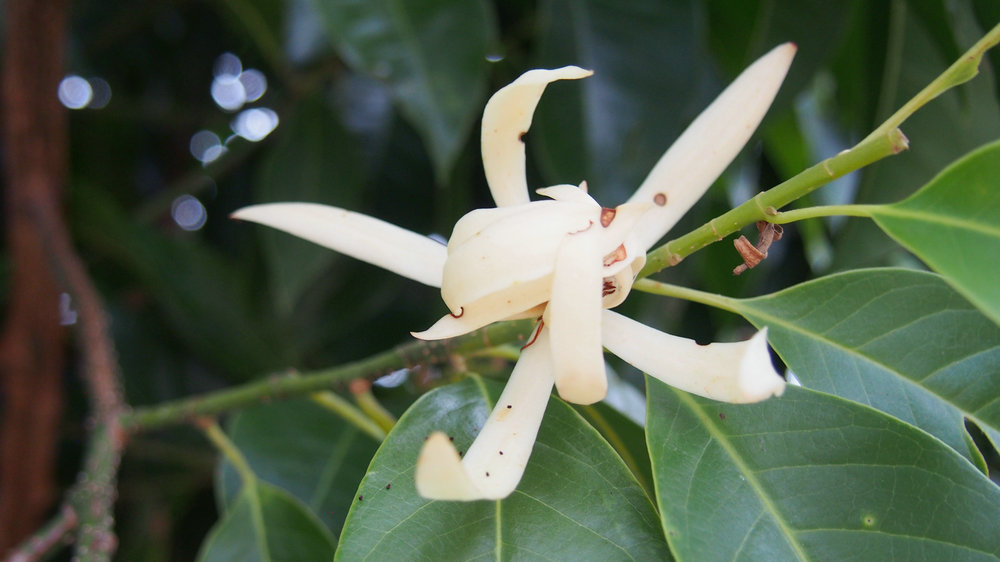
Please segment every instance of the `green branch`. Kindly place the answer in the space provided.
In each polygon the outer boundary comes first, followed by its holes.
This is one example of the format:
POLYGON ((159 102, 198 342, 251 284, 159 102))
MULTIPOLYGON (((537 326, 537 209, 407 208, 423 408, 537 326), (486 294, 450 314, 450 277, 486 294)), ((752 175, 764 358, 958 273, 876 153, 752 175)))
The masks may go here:
POLYGON ((258 403, 266 399, 276 399, 307 395, 332 388, 347 381, 359 378, 376 378, 399 369, 431 364, 449 362, 453 355, 462 355, 476 350, 521 340, 531 328, 531 321, 498 323, 451 340, 413 342, 356 362, 333 368, 297 375, 274 375, 242 386, 141 408, 122 415, 121 424, 128 431, 145 430, 190 421, 199 416, 214 415, 258 403))
POLYGON ((788 180, 756 196, 750 200, 694 230, 661 246, 647 255, 647 262, 638 277, 644 277, 678 263, 686 257, 706 246, 758 221, 774 222, 779 209, 833 180, 889 156, 899 153, 908 147, 908 141, 898 127, 917 110, 944 92, 976 76, 984 53, 990 48, 1000 43, 1000 24, 998 24, 946 70, 905 104, 856 146, 807 169, 788 180))

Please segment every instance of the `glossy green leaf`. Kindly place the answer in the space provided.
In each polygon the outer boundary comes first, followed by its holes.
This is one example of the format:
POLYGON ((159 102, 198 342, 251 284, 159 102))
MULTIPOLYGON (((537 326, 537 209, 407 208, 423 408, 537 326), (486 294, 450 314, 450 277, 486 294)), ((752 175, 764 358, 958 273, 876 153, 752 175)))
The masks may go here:
POLYGON ((402 112, 421 134, 429 149, 440 184, 447 177, 476 117, 483 108, 488 51, 495 39, 495 25, 490 7, 483 0, 439 0, 415 3, 404 0, 387 0, 376 2, 362 2, 346 0, 314 0, 326 26, 328 36, 343 57, 352 67, 386 83, 392 92, 402 112))
POLYGON ((874 207, 871 212, 876 223, 891 236, 923 260, 994 321, 1000 324, 1000 182, 1000 143, 993 143, 973 152, 946 169, 928 184, 908 198, 892 205, 874 207))
POLYGON ((670 557, 652 504, 616 453, 572 408, 555 398, 551 399, 522 482, 511 496, 501 501, 447 502, 425 500, 414 492, 414 464, 423 441, 434 430, 446 431, 460 451, 468 448, 502 388, 496 382, 473 377, 429 393, 416 402, 399 421, 374 458, 349 515, 339 545, 338 560, 377 559, 381 560, 502 559, 554 556, 564 559, 610 559, 662 560, 670 557))
POLYGON ((590 405, 574 407, 601 435, 615 450, 638 481, 651 497, 653 493, 653 481, 648 453, 645 442, 645 429, 603 401, 590 405))
MULTIPOLYGON (((255 203, 298 201, 326 204, 347 208, 357 208, 363 183, 363 163, 356 148, 357 141, 349 136, 323 97, 315 96, 298 105, 294 113, 282 122, 278 131, 279 137, 262 162, 255 188, 255 203)), ((302 293, 324 273, 338 256, 335 252, 282 232, 262 227, 254 227, 252 231, 261 239, 268 267, 269 292, 282 316, 291 314, 302 293)))
POLYGON ((731 405, 698 398, 649 379, 647 432, 663 523, 671 547, 680 560, 994 560, 1000 556, 1000 489, 948 447, 918 429, 862 405, 807 389, 789 386, 784 396, 753 405, 731 405))
MULTIPOLYGON (((306 399, 299 399, 258 406, 240 412, 233 417, 227 427, 228 436, 239 449, 258 478, 284 490, 299 500, 335 534, 339 533, 351 504, 355 491, 377 446, 374 440, 319 404, 306 399)), ((232 505, 240 489, 239 476, 228 462, 223 462, 218 475, 216 487, 223 507, 232 505)))
POLYGON ((335 550, 335 540, 322 523, 297 500, 282 490, 263 482, 258 481, 248 485, 244 485, 233 506, 215 525, 203 545, 198 558, 205 562, 256 561, 331 560, 335 550))
POLYGON ((982 462, 978 452, 971 449, 962 419, 968 418, 979 424, 996 443, 1000 443, 1000 330, 935 274, 901 269, 871 269, 833 275, 758 298, 734 301, 734 308, 758 327, 767 326, 771 345, 805 386, 875 407, 931 433, 978 464, 982 462))

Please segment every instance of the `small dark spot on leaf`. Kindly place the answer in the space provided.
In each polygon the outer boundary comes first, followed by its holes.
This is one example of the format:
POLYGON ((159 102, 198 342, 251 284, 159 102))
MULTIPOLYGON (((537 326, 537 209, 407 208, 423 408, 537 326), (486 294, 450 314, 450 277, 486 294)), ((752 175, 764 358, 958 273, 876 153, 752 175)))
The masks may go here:
POLYGON ((358 497, 358 501, 362 501, 363 499, 363 495, 359 495, 358 497))
POLYGON ((722 420, 725 420, 726 418, 726 417, 725 413, 720 412, 719 414, 719 418, 722 420))
POLYGON ((386 485, 386 490, 392 489, 391 488, 391 483, 390 483, 386 485))
POLYGON ((454 441, 454 437, 453 436, 449 436, 449 441, 453 441, 452 442, 454 441))

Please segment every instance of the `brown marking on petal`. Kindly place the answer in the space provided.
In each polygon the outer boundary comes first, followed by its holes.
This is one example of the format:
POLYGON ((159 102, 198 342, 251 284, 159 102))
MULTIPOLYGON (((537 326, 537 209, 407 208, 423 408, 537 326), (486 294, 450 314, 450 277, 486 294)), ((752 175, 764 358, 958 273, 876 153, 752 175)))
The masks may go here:
POLYGON ((522 143, 526 142, 525 141, 524 137, 526 136, 527 132, 528 131, 523 131, 518 134, 518 140, 522 143))
POLYGON ((457 315, 453 313, 448 313, 454 318, 461 318, 464 314, 464 307, 460 307, 460 311, 457 315))
POLYGON ((508 409, 510 409, 513 407, 511 406, 513 405, 510 404, 506 405, 507 410, 508 409))
POLYGON ((667 201, 667 195, 661 192, 654 195, 653 200, 654 204, 661 207, 666 205, 667 201))
POLYGON ((573 235, 578 234, 584 232, 588 230, 593 226, 593 222, 592 220, 588 220, 588 225, 585 227, 579 230, 567 233, 570 235, 573 235))
POLYGON ((614 293, 617 291, 617 286, 612 278, 605 278, 603 282, 602 293, 602 297, 605 297, 614 293))
POLYGON ((602 207, 601 212, 600 218, 600 222, 602 227, 608 227, 614 219, 616 215, 616 209, 604 207, 602 207))
POLYGON ((499 455, 503 455, 503 451, 501 449, 499 452, 499 455))
POLYGON ((491 474, 487 471, 488 472, 485 472, 486 477, 489 477, 490 475, 491 474))
POLYGON ((544 320, 540 319, 536 330, 533 334, 530 340, 523 346, 521 348, 522 351, 533 344, 537 339, 540 332, 544 326, 544 320))
POLYGON ((606 267, 618 262, 625 260, 628 256, 627 251, 623 244, 620 244, 613 253, 611 253, 604 257, 603 261, 603 265, 606 267))

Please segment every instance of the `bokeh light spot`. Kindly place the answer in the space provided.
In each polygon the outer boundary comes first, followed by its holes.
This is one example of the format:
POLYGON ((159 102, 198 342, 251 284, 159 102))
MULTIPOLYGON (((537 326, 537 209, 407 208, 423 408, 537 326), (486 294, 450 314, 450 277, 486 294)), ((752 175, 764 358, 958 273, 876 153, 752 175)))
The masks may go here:
POLYGON ((190 195, 181 195, 174 200, 171 206, 171 215, 176 224, 181 228, 188 231, 192 231, 200 229, 205 223, 207 219, 207 213, 203 204, 196 198, 190 195))
POLYGON ((89 82, 85 79, 76 75, 67 75, 60 83, 58 89, 58 98, 65 107, 72 109, 81 109, 87 107, 91 100, 93 95, 93 91, 89 82))

